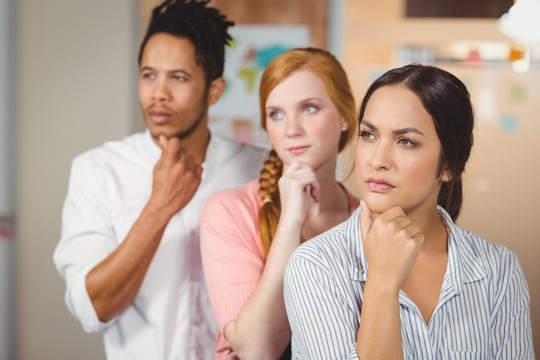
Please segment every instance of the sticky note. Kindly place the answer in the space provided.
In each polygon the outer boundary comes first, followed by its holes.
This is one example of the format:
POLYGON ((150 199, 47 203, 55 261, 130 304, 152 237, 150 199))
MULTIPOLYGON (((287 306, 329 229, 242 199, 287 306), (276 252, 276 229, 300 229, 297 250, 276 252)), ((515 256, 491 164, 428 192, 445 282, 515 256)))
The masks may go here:
POLYGON ((526 90, 525 86, 521 85, 513 85, 511 91, 511 99, 516 102, 526 101, 526 90))
POLYGON ((518 127, 518 119, 515 115, 509 114, 505 114, 504 116, 503 114, 501 121, 500 128, 502 132, 511 133, 516 132, 518 127))

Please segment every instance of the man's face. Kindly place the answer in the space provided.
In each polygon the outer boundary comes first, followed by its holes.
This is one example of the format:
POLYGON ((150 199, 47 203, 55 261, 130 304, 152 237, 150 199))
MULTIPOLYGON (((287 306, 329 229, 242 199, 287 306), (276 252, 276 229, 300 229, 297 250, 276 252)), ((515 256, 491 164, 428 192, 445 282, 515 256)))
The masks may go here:
POLYGON ((144 118, 149 129, 155 140, 160 135, 182 137, 188 129, 195 125, 196 129, 190 136, 196 137, 200 134, 206 134, 208 104, 208 94, 203 69, 196 64, 194 47, 189 40, 163 33, 159 33, 152 36, 148 41, 142 55, 139 71, 139 97, 144 118))

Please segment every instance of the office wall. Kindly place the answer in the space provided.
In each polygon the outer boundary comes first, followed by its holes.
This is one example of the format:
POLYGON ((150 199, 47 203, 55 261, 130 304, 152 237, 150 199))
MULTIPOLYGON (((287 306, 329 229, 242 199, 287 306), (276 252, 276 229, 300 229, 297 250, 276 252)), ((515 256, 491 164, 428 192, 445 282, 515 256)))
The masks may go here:
POLYGON ((16 130, 17 180, 16 202, 17 206, 17 321, 11 329, 17 336, 17 360, 104 359, 104 351, 100 334, 86 334, 66 309, 63 298, 65 287, 52 262, 52 254, 60 235, 60 213, 66 191, 71 159, 78 153, 101 144, 107 140, 120 138, 131 132, 135 126, 134 118, 137 113, 136 86, 137 23, 140 3, 132 0, 103 0, 83 1, 61 0, 18 0, 17 5, 17 126, 16 130))

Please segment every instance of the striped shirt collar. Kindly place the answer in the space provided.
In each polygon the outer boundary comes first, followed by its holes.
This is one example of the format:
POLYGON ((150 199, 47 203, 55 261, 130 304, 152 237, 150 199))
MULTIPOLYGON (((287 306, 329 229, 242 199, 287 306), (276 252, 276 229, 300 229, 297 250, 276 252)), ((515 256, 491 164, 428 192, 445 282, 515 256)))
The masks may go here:
MULTIPOLYGON (((473 235, 454 224, 450 216, 442 207, 438 206, 438 213, 445 223, 449 235, 448 246, 448 263, 443 282, 441 297, 443 297, 445 291, 454 294, 459 294, 463 288, 463 284, 474 282, 486 277, 487 271, 470 244, 469 238, 473 235)), ((345 228, 346 234, 352 235, 348 238, 349 246, 349 254, 354 254, 350 262, 351 266, 350 272, 352 280, 365 282, 367 277, 368 267, 363 248, 360 226, 360 216, 361 208, 359 207, 348 220, 345 228)))

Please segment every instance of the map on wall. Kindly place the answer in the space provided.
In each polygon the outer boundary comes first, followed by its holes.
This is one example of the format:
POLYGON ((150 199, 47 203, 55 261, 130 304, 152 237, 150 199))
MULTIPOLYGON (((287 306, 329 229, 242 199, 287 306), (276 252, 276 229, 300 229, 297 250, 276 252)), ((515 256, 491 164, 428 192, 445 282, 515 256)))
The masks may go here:
POLYGON ((251 144, 265 148, 270 147, 266 134, 260 127, 260 118, 258 96, 258 91, 261 75, 270 61, 280 54, 292 48, 308 46, 310 34, 307 26, 236 25, 230 32, 234 40, 227 49, 226 54, 224 77, 227 82, 227 86, 220 100, 209 109, 209 126, 212 132, 237 141, 251 144))

